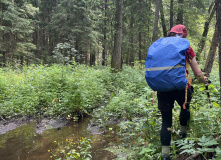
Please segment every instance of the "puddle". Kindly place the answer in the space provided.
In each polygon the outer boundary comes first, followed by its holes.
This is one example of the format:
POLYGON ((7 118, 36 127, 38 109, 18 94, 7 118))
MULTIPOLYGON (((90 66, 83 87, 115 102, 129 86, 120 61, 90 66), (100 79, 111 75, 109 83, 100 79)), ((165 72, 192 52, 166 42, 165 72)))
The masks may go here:
POLYGON ((82 137, 86 137, 91 139, 92 150, 92 154, 93 160, 111 160, 117 157, 112 153, 103 149, 107 147, 111 144, 117 144, 118 140, 116 135, 102 132, 98 131, 92 134, 91 130, 88 129, 88 125, 90 121, 90 118, 85 118, 75 122, 67 125, 63 127, 60 126, 56 128, 52 128, 51 124, 54 124, 54 121, 46 122, 45 121, 45 125, 41 125, 39 126, 44 126, 46 130, 41 132, 37 132, 36 128, 38 128, 39 124, 34 121, 23 125, 14 129, 12 124, 11 130, 4 134, 0 135, 0 159, 5 160, 49 160, 51 155, 47 150, 56 150, 56 146, 54 141, 59 142, 65 141, 67 139, 72 139, 77 142, 82 137), (46 124, 50 124, 51 125, 46 125, 46 124))

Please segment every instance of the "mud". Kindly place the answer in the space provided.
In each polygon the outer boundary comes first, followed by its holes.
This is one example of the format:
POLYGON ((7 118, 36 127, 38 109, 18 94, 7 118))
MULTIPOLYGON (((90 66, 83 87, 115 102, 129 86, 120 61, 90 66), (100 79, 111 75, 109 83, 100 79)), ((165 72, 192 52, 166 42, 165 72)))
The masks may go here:
POLYGON ((6 121, 0 121, 0 151, 1 159, 8 160, 16 160, 20 159, 25 160, 29 160, 50 159, 52 152, 55 153, 60 146, 64 142, 68 139, 72 139, 75 144, 78 144, 80 139, 83 137, 90 139, 90 143, 92 147, 91 154, 94 160, 109 160, 114 159, 119 156, 112 152, 104 149, 112 145, 117 145, 121 141, 117 136, 113 126, 110 126, 105 129, 98 123, 91 123, 91 116, 86 118, 82 118, 75 122, 64 119, 44 119, 38 120, 22 119, 6 121), (108 131, 109 127, 113 128, 112 132, 108 131))
POLYGON ((13 130, 20 126, 24 125, 31 122, 33 120, 26 120, 22 118, 15 120, 6 120, 0 121, 0 134, 4 134, 11 130, 13 130))
POLYGON ((52 129, 56 128, 56 129, 60 130, 60 129, 68 124, 68 121, 66 121, 58 119, 44 119, 37 121, 36 128, 36 133, 40 134, 44 132, 45 130, 52 129))
POLYGON ((43 133, 45 130, 52 129, 56 128, 56 129, 60 130, 62 126, 63 127, 66 126, 69 122, 64 120, 58 119, 46 119, 36 120, 24 118, 19 118, 21 119, 13 120, 5 120, 0 122, 0 134, 4 134, 19 127, 20 126, 27 125, 27 124, 32 122, 36 122, 36 133, 39 134, 43 133))

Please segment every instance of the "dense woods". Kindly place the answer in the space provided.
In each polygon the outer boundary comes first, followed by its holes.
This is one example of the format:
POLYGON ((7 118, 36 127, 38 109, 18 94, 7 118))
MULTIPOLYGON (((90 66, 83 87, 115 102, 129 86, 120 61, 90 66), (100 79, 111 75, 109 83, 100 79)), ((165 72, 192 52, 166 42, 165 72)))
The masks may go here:
MULTIPOLYGON (((191 123, 187 139, 182 141, 177 133, 179 129, 179 109, 174 108, 174 123, 172 127, 174 140, 171 146, 173 158, 182 160, 192 156, 204 159, 221 159, 221 118, 220 106, 221 92, 220 88, 221 68, 221 23, 221 0, 112 0, 0 0, 0 6, 0 122, 13 118, 17 119, 23 116, 28 118, 33 117, 37 119, 52 117, 76 120, 89 114, 93 116, 93 124, 97 124, 103 129, 105 134, 112 134, 108 121, 119 122, 119 131, 116 131, 122 142, 117 149, 113 148, 114 153, 118 151, 126 154, 127 159, 159 159, 161 155, 159 140, 161 123, 156 101, 153 100, 153 92, 146 83, 144 76, 145 67, 144 62, 146 58, 149 46, 158 38, 167 36, 171 28, 177 24, 184 24, 188 30, 187 38, 196 55, 200 67, 204 73, 213 82, 208 86, 197 83, 196 79, 192 78, 194 90, 194 95, 191 102, 191 123)), ((67 154, 60 157, 67 157, 73 155, 67 154)), ((56 159, 60 156, 52 154, 56 159)), ((80 155, 75 152, 75 156, 80 155)), ((88 157, 92 156, 88 153, 88 157)))
POLYGON ((7 0, 1 0, 0 5, 0 35, 0 64, 2 67, 9 66, 21 67, 25 64, 51 64, 56 63, 71 64, 73 60, 79 64, 94 65, 101 65, 105 66, 110 65, 118 71, 122 69, 122 65, 125 64, 133 66, 135 62, 142 62, 145 60, 148 48, 153 42, 160 37, 167 36, 170 28, 177 24, 184 24, 188 29, 188 39, 196 54, 199 64, 204 65, 202 68, 208 77, 213 67, 214 60, 217 58, 219 35, 220 30, 219 23, 219 1, 211 0, 192 0, 188 1, 182 0, 142 0, 136 1, 128 0, 123 2, 123 0, 107 0, 103 1, 97 0, 7 0))
MULTIPOLYGON (((189 33, 188 37, 196 53, 199 60, 204 60, 211 55, 215 55, 217 46, 215 42, 216 34, 212 41, 213 34, 215 31, 216 20, 215 15, 216 10, 215 5, 215 1, 209 0, 192 0, 188 1, 182 0, 155 0, 142 0, 136 1, 128 0, 124 2, 120 0, 113 1, 109 0, 102 1, 98 0, 90 1, 92 0, 1 0, 0 5, 1 16, 0 21, 1 46, 0 55, 1 66, 31 64, 31 63, 40 64, 58 63, 64 59, 72 61, 73 57, 78 62, 82 64, 95 65, 104 65, 113 64, 118 60, 122 61, 122 64, 127 64, 132 65, 136 61, 141 61, 145 59, 148 47, 153 41, 162 36, 166 36, 171 27, 176 24, 184 24, 188 29, 189 33), (110 63, 111 55, 114 60, 110 63)), ((119 61, 116 65, 121 66, 119 61)))

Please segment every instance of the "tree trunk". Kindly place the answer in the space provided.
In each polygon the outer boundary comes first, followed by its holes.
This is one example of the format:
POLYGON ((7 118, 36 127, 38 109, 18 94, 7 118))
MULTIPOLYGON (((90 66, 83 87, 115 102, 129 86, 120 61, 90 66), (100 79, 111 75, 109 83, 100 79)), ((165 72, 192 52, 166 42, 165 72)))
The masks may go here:
POLYGON ((183 9, 184 3, 183 5, 184 1, 185 0, 178 0, 178 9, 177 20, 177 24, 183 24, 183 9))
POLYGON ((155 13, 154 28, 153 37, 153 41, 156 41, 158 38, 158 24, 159 16, 160 4, 160 0, 156 0, 155 9, 155 13))
MULTIPOLYGON (((147 25, 147 30, 146 34, 147 32, 147 37, 146 38, 148 41, 149 43, 151 41, 152 33, 150 31, 150 25, 147 25)), ((151 8, 152 5, 152 1, 150 0, 148 0, 147 8, 148 12, 146 13, 151 14, 152 14, 152 8, 151 10, 152 6, 151 8)), ((149 16, 147 16, 147 21, 151 21, 153 19, 149 16)))
MULTIPOLYGON (((22 67, 24 63, 24 57, 22 56, 20 56, 21 64, 22 67)), ((27 63, 28 65, 28 62, 27 63)))
POLYGON ((206 77, 207 76, 209 77, 210 74, 212 69, 213 63, 215 59, 217 49, 218 45, 218 32, 217 23, 215 29, 215 31, 214 32, 212 41, 209 53, 205 64, 204 71, 206 73, 206 77))
POLYGON ((130 25, 130 29, 131 33, 130 31, 129 45, 128 54, 127 53, 128 57, 128 64, 132 66, 135 64, 131 62, 134 62, 134 38, 132 30, 133 30, 134 26, 134 15, 131 15, 130 25))
POLYGON ((2 66, 5 67, 6 67, 6 52, 4 50, 2 53, 2 61, 3 59, 2 63, 3 62, 2 66))
POLYGON ((103 44, 102 59, 102 65, 104 66, 106 62, 106 45, 107 37, 106 39, 107 25, 107 0, 105 0, 104 3, 104 10, 105 16, 104 14, 105 19, 104 19, 103 34, 104 36, 103 40, 103 44))
POLYGON ((90 65, 90 45, 89 43, 86 47, 85 56, 85 63, 86 65, 90 65))
MULTIPOLYGON (((4 25, 3 24, 3 6, 1 2, 0 5, 0 9, 1 13, 0 22, 0 26, 4 25)), ((4 37, 4 33, 1 29, 0 34, 0 42, 2 47, 3 40, 4 42, 3 35, 4 37)), ((3 57, 1 58, 0 56, 0 58, 2 61, 0 64, 1 67, 3 67, 3 57)), ((1 47, 0 53, 1 54, 3 55, 3 52, 1 47)))
POLYGON ((95 65, 95 54, 93 53, 91 54, 90 55, 90 63, 91 67, 93 65, 95 65))
POLYGON ((141 64, 142 56, 142 50, 141 52, 142 46, 142 34, 143 33, 139 32, 139 39, 138 37, 139 41, 139 54, 138 52, 139 57, 139 61, 141 64))
POLYGON ((116 21, 115 27, 116 31, 115 30, 114 46, 114 50, 112 55, 111 64, 111 68, 112 68, 114 72, 121 71, 122 69, 122 56, 121 52, 122 40, 122 25, 123 9, 123 0, 116 0, 116 13, 115 17, 116 21))
MULTIPOLYGON (((215 0, 216 12, 216 20, 218 24, 217 23, 218 27, 217 25, 218 29, 218 35, 219 51, 218 50, 219 57, 219 71, 220 85, 221 87, 221 1, 219 0, 215 0)), ((220 101, 221 99, 221 89, 220 91, 220 101)))
POLYGON ((202 35, 202 37, 199 44, 198 45, 197 55, 196 53, 197 56, 197 60, 201 60, 201 55, 203 54, 201 54, 203 49, 205 45, 206 39, 209 29, 209 25, 215 13, 215 7, 213 7, 213 9, 211 13, 209 18, 208 19, 205 23, 204 27, 204 31, 202 35))
POLYGON ((160 0, 160 10, 161 20, 163 32, 164 37, 167 37, 167 32, 165 23, 164 12, 162 1, 163 0, 160 0))
POLYGON ((173 26, 173 0, 170 0, 170 30, 173 26))

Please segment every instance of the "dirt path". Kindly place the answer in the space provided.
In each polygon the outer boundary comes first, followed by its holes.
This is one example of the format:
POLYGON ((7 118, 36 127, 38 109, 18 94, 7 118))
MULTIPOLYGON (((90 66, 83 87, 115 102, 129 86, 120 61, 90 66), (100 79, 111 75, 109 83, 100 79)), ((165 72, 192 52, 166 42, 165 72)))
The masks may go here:
POLYGON ((0 124, 0 134, 4 134, 10 131, 15 129, 20 126, 25 125, 31 122, 36 121, 36 133, 40 134, 46 130, 48 129, 57 128, 58 130, 62 127, 66 125, 67 125, 68 122, 63 120, 53 119, 45 119, 37 120, 21 118, 16 120, 1 121, 0 124))

